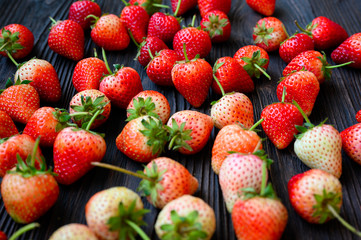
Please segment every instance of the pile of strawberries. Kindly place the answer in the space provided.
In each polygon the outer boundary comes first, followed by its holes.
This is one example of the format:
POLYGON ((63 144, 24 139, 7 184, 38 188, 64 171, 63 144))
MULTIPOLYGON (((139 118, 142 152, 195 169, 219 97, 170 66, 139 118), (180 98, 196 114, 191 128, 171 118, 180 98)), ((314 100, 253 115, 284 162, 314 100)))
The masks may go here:
MULTIPOLYGON (((339 213, 342 203, 342 188, 339 179, 342 173, 342 148, 353 161, 361 164, 361 109, 356 116, 358 123, 340 132, 324 121, 318 125, 312 124, 309 119, 323 82, 331 78, 331 68, 346 66, 361 69, 361 32, 349 36, 342 26, 323 16, 317 17, 305 29, 295 22, 300 31, 290 37, 280 19, 271 16, 275 10, 275 0, 262 1, 246 0, 249 7, 265 16, 256 23, 253 32, 254 45, 242 46, 232 57, 226 56, 218 58, 213 67, 204 58, 208 56, 214 43, 225 43, 231 36, 231 23, 227 15, 231 7, 231 0, 220 1, 204 0, 171 0, 172 15, 160 11, 164 6, 161 0, 133 0, 125 3, 120 16, 111 13, 102 15, 98 3, 86 0, 75 2, 70 6, 68 20, 54 21, 48 36, 48 46, 54 52, 76 63, 71 81, 77 93, 72 97, 68 109, 54 108, 45 105, 60 102, 62 92, 57 72, 48 61, 35 58, 20 64, 16 60, 26 57, 33 48, 34 36, 30 30, 18 23, 2 27, 0 35, 0 54, 10 59, 17 67, 13 81, 9 79, 0 96, 0 160, 1 194, 6 210, 15 222, 25 224, 32 223, 25 231, 38 226, 33 223, 49 210, 57 201, 60 191, 58 184, 71 185, 96 166, 118 171, 142 179, 137 190, 155 207, 161 209, 154 226, 157 236, 161 239, 212 239, 217 224, 214 211, 202 198, 191 196, 198 190, 199 182, 183 165, 168 157, 160 156, 167 151, 175 151, 185 155, 200 153, 208 142, 214 127, 218 129, 212 148, 211 165, 218 178, 227 210, 231 215, 237 239, 280 239, 288 222, 288 212, 268 181, 268 171, 273 161, 266 156, 261 138, 255 130, 260 124, 264 132, 277 149, 286 149, 292 142, 295 154, 310 170, 292 177, 288 183, 289 200, 295 211, 309 223, 323 223, 333 218, 342 219, 339 213), (106 57, 106 51, 120 51, 132 46, 132 41, 138 49, 136 59, 154 84, 176 89, 195 110, 203 105, 210 90, 221 97, 212 103, 210 115, 194 110, 182 110, 172 114, 170 105, 165 95, 153 90, 144 90, 140 74, 133 68, 115 64, 112 71, 106 57), (288 64, 277 87, 277 96, 280 102, 270 104, 262 110, 261 117, 255 124, 253 104, 246 94, 255 90, 254 78, 268 77, 269 52, 278 51, 282 60, 288 64), (127 110, 126 124, 115 140, 115 145, 128 159, 147 164, 142 171, 134 172, 102 162, 107 150, 103 134, 93 131, 107 122, 113 107, 127 110), (180 16, 198 6, 202 19, 198 27, 194 26, 194 17, 191 26, 181 27, 180 16), (102 50, 102 61, 94 51, 94 57, 84 57, 85 31, 90 28, 90 39, 102 50), (41 148, 53 148, 53 169, 47 167, 41 148), (331 59, 340 65, 329 65, 322 50, 331 50, 331 59), (20 133, 14 121, 25 126, 20 133)), ((99 191, 88 200, 85 210, 86 225, 73 223, 63 226, 51 235, 49 239, 133 239, 138 236, 143 239, 150 239, 139 226, 146 225, 142 217, 150 211, 145 209, 139 195, 126 187, 120 186, 99 191)), ((360 232, 341 219, 342 224, 360 237, 360 232)))

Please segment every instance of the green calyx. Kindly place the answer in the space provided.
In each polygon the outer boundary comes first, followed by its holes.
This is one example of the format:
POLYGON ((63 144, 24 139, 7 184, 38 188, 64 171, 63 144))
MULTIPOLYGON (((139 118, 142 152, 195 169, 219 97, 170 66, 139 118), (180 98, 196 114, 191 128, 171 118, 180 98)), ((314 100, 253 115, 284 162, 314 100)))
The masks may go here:
POLYGON ((143 216, 150 211, 147 209, 136 209, 136 200, 134 200, 129 207, 125 207, 122 202, 119 203, 117 215, 110 218, 107 223, 110 231, 119 231, 119 239, 134 239, 138 233, 142 239, 150 239, 139 226, 147 225, 143 220, 143 216))
POLYGON ((330 80, 331 78, 332 73, 332 69, 335 68, 346 66, 352 63, 354 63, 354 61, 352 61, 336 65, 330 65, 327 61, 326 55, 323 51, 322 54, 324 56, 316 57, 321 61, 322 65, 321 71, 322 71, 324 76, 326 80, 330 80))
POLYGON ((148 0, 146 1, 140 5, 140 6, 144 8, 149 15, 150 16, 157 12, 162 8, 170 8, 166 5, 162 5, 162 0, 148 0))
POLYGON ((181 216, 173 209, 170 214, 171 214, 171 218, 172 224, 165 224, 161 226, 161 230, 165 232, 161 238, 164 240, 191 240, 206 239, 208 235, 202 228, 202 224, 197 221, 199 215, 198 211, 194 211, 190 212, 187 216, 181 216))
POLYGON ((146 118, 141 120, 142 125, 144 126, 145 130, 139 130, 142 134, 148 138, 147 145, 152 147, 152 154, 160 155, 164 150, 165 145, 168 141, 169 137, 167 129, 166 129, 161 121, 157 119, 150 116, 146 118))
POLYGON ((0 39, 0 51, 5 51, 10 55, 16 52, 19 50, 24 48, 22 45, 17 42, 19 39, 19 32, 16 32, 12 33, 8 30, 4 29, 2 31, 2 36, 0 39))
POLYGON ((267 157, 269 156, 267 155, 264 150, 257 150, 253 153, 252 154, 258 157, 263 161, 266 163, 266 167, 269 168, 270 168, 270 166, 273 162, 273 160, 267 157))
POLYGON ((260 79, 261 73, 267 77, 269 79, 271 79, 269 75, 266 73, 266 69, 263 66, 267 64, 269 59, 261 58, 261 54, 260 50, 258 50, 254 52, 253 53, 251 58, 247 57, 243 57, 241 58, 244 62, 248 63, 247 64, 243 66, 243 67, 252 78, 253 76, 260 79))
POLYGON ((264 43, 267 47, 268 45, 268 41, 273 38, 269 35, 274 31, 274 28, 267 28, 265 25, 266 21, 263 21, 261 26, 257 23, 255 28, 253 28, 253 34, 257 36, 255 40, 255 43, 257 44, 264 43))
POLYGON ((135 107, 131 109, 127 109, 127 112, 130 114, 126 121, 130 121, 139 117, 148 115, 154 117, 158 119, 160 119, 160 118, 158 114, 154 112, 155 108, 155 105, 151 97, 147 97, 144 101, 144 98, 140 97, 139 96, 136 100, 134 97, 133 102, 133 106, 135 107))
POLYGON ((187 150, 191 151, 193 150, 190 146, 186 141, 188 141, 192 139, 191 135, 192 129, 190 129, 184 130, 184 129, 186 122, 182 122, 179 126, 177 122, 173 117, 172 119, 172 127, 166 126, 167 130, 168 128, 170 143, 169 141, 168 149, 177 151, 178 149, 183 148, 187 149, 187 150))
POLYGON ((215 37, 216 36, 222 36, 223 34, 223 28, 229 24, 228 20, 226 18, 222 19, 219 19, 219 16, 214 14, 211 14, 208 19, 208 21, 203 22, 204 27, 205 26, 204 30, 208 32, 211 38, 215 37))
POLYGON ((54 108, 56 109, 54 110, 56 111, 52 112, 53 116, 58 122, 55 129, 56 132, 59 132, 65 128, 71 126, 78 126, 75 124, 70 123, 71 118, 67 110, 65 109, 54 108))
POLYGON ((339 213, 340 210, 339 205, 341 201, 341 193, 327 192, 324 188, 322 194, 315 194, 314 197, 316 201, 316 203, 313 207, 315 210, 312 216, 314 217, 318 217, 320 218, 319 223, 321 224, 325 222, 330 219, 334 218, 334 215, 329 210, 328 205, 329 205, 339 213))

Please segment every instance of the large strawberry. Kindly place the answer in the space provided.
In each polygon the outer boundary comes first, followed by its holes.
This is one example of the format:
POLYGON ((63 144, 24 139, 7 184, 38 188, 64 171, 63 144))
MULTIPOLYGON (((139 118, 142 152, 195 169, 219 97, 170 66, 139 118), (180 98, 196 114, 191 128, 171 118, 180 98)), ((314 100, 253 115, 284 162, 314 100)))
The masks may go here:
POLYGON ((215 232, 216 223, 214 210, 205 202, 201 199, 190 195, 185 195, 168 203, 160 212, 155 223, 155 229, 157 236, 161 239, 194 239, 203 239, 210 240, 215 232))
MULTIPOLYGON (((146 37, 142 43, 138 45, 138 52, 135 58, 136 60, 137 58, 139 62, 142 66, 146 67, 152 59, 154 55, 164 49, 168 49, 168 47, 160 38, 156 37, 146 37)), ((136 41, 135 44, 137 44, 136 41)))
POLYGON ((99 5, 95 2, 91 0, 79 0, 72 3, 69 9, 68 19, 78 23, 84 30, 88 29, 92 23, 92 19, 87 18, 88 15, 93 15, 99 17, 101 14, 101 9, 99 5))
POLYGON ((171 15, 160 12, 157 12, 151 16, 148 26, 148 37, 157 37, 159 38, 166 43, 172 43, 175 35, 181 28, 180 23, 180 19, 177 18, 171 15))
POLYGON ((357 124, 351 126, 347 128, 340 133, 342 140, 342 147, 345 152, 351 159, 359 164, 361 164, 361 154, 359 150, 361 147, 361 123, 357 123, 357 124))
POLYGON ((59 194, 59 188, 51 170, 46 170, 45 161, 40 161, 40 169, 35 168, 35 164, 39 139, 34 144, 34 150, 31 155, 27 156, 25 161, 18 155, 18 163, 15 169, 7 173, 4 177, 1 184, 1 194, 6 210, 13 220, 19 223, 31 223, 47 212, 55 203, 59 194))
POLYGON ((357 33, 355 34, 354 34, 348 38, 343 42, 332 52, 331 57, 334 62, 340 64, 345 63, 350 61, 354 62, 348 66, 355 68, 361 68, 361 33, 357 33))
POLYGON ((219 10, 225 13, 227 15, 231 8, 231 0, 223 0, 225 1, 217 0, 198 0, 198 6, 200 13, 203 19, 205 16, 205 15, 211 11, 215 10, 219 10))
POLYGON ((286 40, 282 42, 279 48, 279 54, 281 58, 284 62, 288 63, 295 57, 301 53, 305 51, 312 50, 314 49, 314 43, 312 37, 307 34, 303 33, 295 33, 295 34, 291 36, 290 37, 286 31, 287 36, 286 40))
POLYGON ((32 50, 34 42, 34 37, 32 32, 26 27, 20 24, 11 24, 4 27, 0 30, 0 55, 6 56, 11 55, 12 58, 16 59, 20 59, 26 57, 32 50))
POLYGON ((174 11, 174 16, 180 16, 192 9, 194 9, 197 5, 197 0, 171 0, 171 6, 173 13, 174 11))
POLYGON ((75 61, 78 61, 82 59, 84 55, 84 32, 81 26, 77 23, 71 20, 56 21, 52 19, 53 23, 48 38, 48 42, 49 48, 60 55, 75 61))
POLYGON ((257 12, 261 14, 267 16, 272 16, 275 10, 276 0, 246 0, 247 5, 252 9, 257 12))
POLYGON ((54 232, 52 234, 49 239, 50 240, 64 240, 68 239, 89 240, 98 240, 98 239, 94 233, 85 225, 77 223, 71 223, 63 226, 59 228, 54 232))
POLYGON ((0 110, 0 139, 10 137, 16 134, 18 134, 18 130, 16 126, 10 116, 4 111, 0 110))
POLYGON ((231 34, 231 24, 229 19, 227 15, 223 12, 219 10, 212 10, 207 13, 202 19, 200 25, 202 30, 208 32, 210 36, 213 43, 217 43, 224 42, 228 40, 231 34))

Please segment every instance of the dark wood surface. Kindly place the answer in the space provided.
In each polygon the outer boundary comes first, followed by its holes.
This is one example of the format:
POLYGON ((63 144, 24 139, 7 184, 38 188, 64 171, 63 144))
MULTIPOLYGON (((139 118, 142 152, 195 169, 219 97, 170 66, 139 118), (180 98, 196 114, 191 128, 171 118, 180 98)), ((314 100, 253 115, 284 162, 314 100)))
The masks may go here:
MULTIPOLYGON (((68 108, 70 99, 76 93, 71 80, 76 62, 66 59, 51 51, 47 44, 50 23, 49 16, 55 19, 66 19, 72 1, 60 0, 0 0, 0 27, 13 23, 19 23, 28 27, 33 33, 35 37, 34 49, 27 59, 35 56, 49 61, 55 68, 60 79, 63 94, 59 103, 50 105, 68 108)), ((140 180, 115 172, 97 168, 92 170, 78 181, 70 186, 60 186, 60 193, 58 201, 47 213, 38 220, 42 227, 24 235, 21 239, 47 239, 57 228, 69 223, 85 223, 84 207, 89 198, 98 191, 114 186, 125 186, 135 191, 140 180)), ((270 170, 270 180, 273 184, 278 195, 288 210, 289 220, 282 239, 356 239, 356 237, 334 220, 322 225, 312 225, 300 218, 291 207, 287 193, 287 182, 291 177, 308 169, 295 155, 292 143, 286 150, 277 150, 269 140, 265 140, 264 148, 274 162, 270 170)), ((328 123, 332 124, 340 131, 356 123, 355 114, 361 107, 361 71, 349 68, 334 69, 331 81, 323 83, 310 118, 312 122, 317 123, 328 117, 328 123)), ((342 25, 350 35, 361 31, 361 0, 277 0, 276 10, 274 16, 282 20, 290 34, 296 31, 295 18, 303 26, 311 22, 314 17, 325 16, 342 25)), ((176 153, 168 153, 164 155, 180 161, 199 180, 200 186, 195 196, 200 197, 213 207, 216 214, 217 227, 213 239, 235 239, 231 218, 226 210, 217 177, 211 169, 211 151, 214 139, 218 130, 214 129, 208 143, 200 153, 190 156, 186 156, 176 153)), ((233 0, 229 16, 232 26, 231 38, 227 43, 214 45, 207 59, 212 66, 216 59, 223 56, 232 56, 241 46, 253 44, 252 29, 261 16, 250 9, 244 1, 233 0)), ((343 186, 344 201, 341 210, 341 215, 356 228, 361 229, 361 166, 355 163, 343 153, 343 173, 340 179, 343 186)), ((135 68, 141 76, 144 89, 151 89, 159 91, 165 95, 170 102, 172 113, 186 109, 193 109, 175 89, 156 86, 150 81, 141 65, 135 60, 136 48, 132 43, 125 51, 107 52, 109 64, 119 63, 135 68)), ((115 146, 115 139, 125 125, 125 110, 113 108, 110 118, 98 131, 106 133, 107 152, 102 162, 114 164, 134 171, 142 169, 142 165, 125 157, 115 146)), ((268 71, 273 80, 269 81, 264 77, 256 81, 256 90, 248 95, 254 106, 254 117, 258 121, 262 109, 267 105, 277 101, 276 90, 277 82, 286 65, 276 53, 270 53, 270 63, 268 71)), ((22 226, 12 220, 5 210, 2 200, 0 200, 0 229, 10 235, 22 226)), ((0 56, 0 87, 4 87, 7 78, 15 76, 16 67, 6 58, 0 56)), ((143 228, 152 239, 157 239, 153 226, 159 211, 143 199, 146 208, 152 211, 144 217, 148 225, 143 228)), ((119 15, 124 5, 120 0, 97 0, 103 13, 113 13, 119 15)), ((92 56, 95 45, 91 40, 89 31, 86 31, 85 57, 92 56)), ((210 103, 219 98, 210 91, 206 102, 197 111, 209 113, 210 103)), ((195 10, 184 16, 183 25, 190 23, 193 14, 197 14, 196 25, 201 21, 199 10, 195 10)), ((52 164, 52 149, 43 149, 50 165, 52 164)), ((260 136, 265 137, 264 131, 260 131, 260 136)), ((19 131, 25 126, 18 125, 19 131)), ((328 57, 330 64, 333 61, 328 57)))

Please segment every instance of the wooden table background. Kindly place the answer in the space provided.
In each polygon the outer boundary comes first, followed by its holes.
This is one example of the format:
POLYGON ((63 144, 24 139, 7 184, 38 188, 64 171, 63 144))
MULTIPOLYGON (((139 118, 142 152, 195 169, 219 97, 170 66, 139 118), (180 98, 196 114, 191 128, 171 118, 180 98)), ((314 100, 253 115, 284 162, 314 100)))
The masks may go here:
MULTIPOLYGON (((63 93, 60 102, 51 106, 68 108, 70 99, 76 93, 71 80, 76 62, 63 58, 49 49, 47 39, 51 22, 49 16, 55 19, 66 19, 72 1, 60 0, 0 0, 0 27, 13 23, 19 23, 28 27, 33 33, 35 37, 34 49, 26 60, 34 56, 49 61, 55 68, 60 79, 63 93)), ((47 213, 38 220, 42 227, 24 235, 19 239, 47 239, 57 228, 69 223, 86 223, 84 213, 85 204, 92 195, 104 189, 120 185, 135 190, 140 180, 117 172, 97 168, 92 170, 78 181, 70 186, 60 186, 60 193, 58 201, 47 213)), ((264 143, 265 150, 274 161, 270 171, 270 179, 278 195, 287 208, 290 217, 282 239, 357 239, 335 219, 323 225, 312 225, 300 218, 291 207, 287 193, 287 182, 291 177, 308 169, 294 154, 292 143, 286 150, 277 150, 267 139, 264 143)), ((356 123, 355 114, 361 107, 360 99, 361 95, 361 70, 344 68, 334 70, 332 79, 322 84, 313 112, 310 117, 312 123, 318 123, 328 117, 328 123, 333 124, 340 131, 356 123)), ((274 16, 282 20, 290 34, 296 31, 295 18, 303 26, 311 22, 314 17, 325 16, 342 25, 350 35, 361 31, 361 0, 277 0, 274 16)), ((164 154, 182 163, 198 179, 200 184, 195 196, 200 197, 214 208, 217 220, 217 227, 213 239, 235 239, 231 218, 226 210, 217 177, 211 169, 211 149, 218 130, 214 129, 208 143, 200 153, 190 156, 186 156, 176 153, 168 153, 164 154)), ((252 29, 261 16, 253 11, 242 0, 233 0, 229 16, 232 26, 232 35, 227 43, 214 45, 207 59, 213 65, 216 59, 223 56, 232 56, 241 46, 253 44, 252 29)), ((186 109, 192 109, 209 114, 210 102, 219 98, 211 92, 203 105, 197 109, 192 108, 175 89, 157 86, 150 81, 141 65, 133 59, 136 54, 136 47, 132 43, 125 51, 107 52, 109 64, 119 63, 135 68, 141 76, 143 86, 145 90, 151 89, 159 91, 165 95, 170 102, 172 113, 186 109)), ((343 173, 340 179, 343 186, 344 201, 341 210, 341 215, 356 228, 361 229, 361 166, 355 163, 343 153, 343 173)), ((110 118, 98 131, 106 133, 107 152, 102 162, 114 164, 134 171, 142 169, 142 165, 125 157, 115 146, 115 139, 125 125, 125 110, 113 107, 110 118)), ((256 81, 256 90, 248 95, 254 106, 254 118, 258 121, 262 109, 267 105, 277 101, 276 91, 277 83, 286 64, 281 59, 277 53, 270 53, 270 63, 268 71, 273 80, 269 81, 264 77, 256 81)), ((2 200, 0 200, 0 229, 10 235, 22 226, 12 220, 5 210, 2 200)), ((7 58, 0 57, 0 87, 4 87, 6 80, 14 75, 16 68, 7 58)), ((152 211, 144 217, 148 225, 142 229, 153 239, 157 239, 153 226, 159 211, 143 199, 146 208, 152 211)), ((125 5, 119 0, 97 0, 103 13, 119 14, 125 5)), ((86 31, 85 57, 92 57, 95 44, 91 41, 89 31, 86 31)), ((190 23, 193 14, 197 14, 196 25, 201 21, 198 8, 184 16, 183 25, 190 23)), ((43 149, 48 162, 52 166, 52 149, 43 149)), ((264 131, 260 131, 260 136, 265 137, 264 131)), ((20 132, 25 126, 18 125, 20 132)), ((332 51, 327 51, 328 57, 332 51)))

